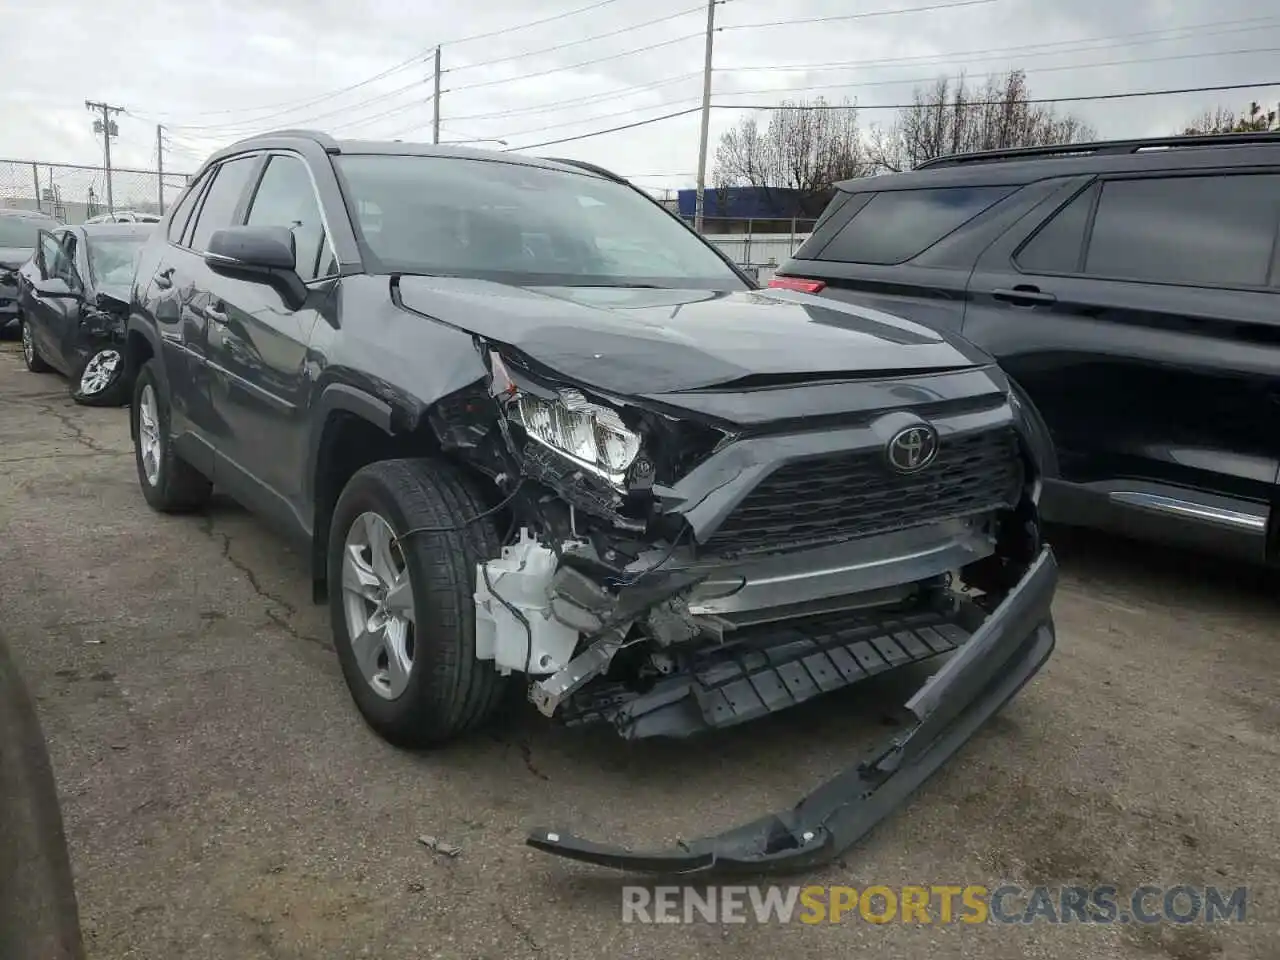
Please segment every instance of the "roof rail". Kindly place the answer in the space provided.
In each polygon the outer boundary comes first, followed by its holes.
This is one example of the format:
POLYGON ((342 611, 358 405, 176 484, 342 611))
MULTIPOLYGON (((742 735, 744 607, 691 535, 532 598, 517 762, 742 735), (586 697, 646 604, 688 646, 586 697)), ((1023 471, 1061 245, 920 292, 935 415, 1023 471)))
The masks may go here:
POLYGON ((1025 159, 1056 158, 1087 155, 1117 155, 1137 153, 1149 149, 1241 145, 1280 144, 1280 131, 1221 134, 1179 135, 1165 137, 1066 144, 1050 146, 1009 148, 941 156, 919 163, 914 170, 975 163, 1025 159))
POLYGON ((563 158, 551 157, 541 158, 554 162, 574 166, 584 169, 620 183, 627 183, 628 181, 623 177, 607 169, 585 161, 563 158))
POLYGON ((341 152, 337 142, 329 133, 317 130, 301 128, 288 128, 268 131, 245 138, 238 142, 266 139, 274 137, 293 137, 309 139, 319 144, 326 152, 335 154, 341 152))

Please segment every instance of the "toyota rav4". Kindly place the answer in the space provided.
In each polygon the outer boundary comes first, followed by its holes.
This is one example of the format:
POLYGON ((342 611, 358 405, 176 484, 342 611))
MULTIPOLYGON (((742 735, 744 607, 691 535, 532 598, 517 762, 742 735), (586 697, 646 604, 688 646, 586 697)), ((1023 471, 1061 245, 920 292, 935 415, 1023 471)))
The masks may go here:
POLYGON ((822 861, 850 845, 956 750, 1042 666, 1055 642, 1049 610, 1057 566, 1039 534, 1034 422, 989 358, 962 342, 882 312, 786 290, 761 290, 723 255, 649 197, 612 173, 581 163, 404 143, 339 142, 317 132, 287 131, 240 142, 211 157, 142 253, 127 333, 137 471, 146 501, 163 512, 200 508, 216 485, 296 539, 308 553, 318 602, 328 601, 335 645, 354 703, 373 727, 393 743, 440 743, 478 725, 516 683, 543 714, 569 724, 608 722, 625 738, 680 736, 748 721, 911 662, 947 658, 906 704, 911 720, 890 742, 790 810, 665 853, 632 853, 542 829, 529 838, 534 847, 597 863, 658 870, 822 861))

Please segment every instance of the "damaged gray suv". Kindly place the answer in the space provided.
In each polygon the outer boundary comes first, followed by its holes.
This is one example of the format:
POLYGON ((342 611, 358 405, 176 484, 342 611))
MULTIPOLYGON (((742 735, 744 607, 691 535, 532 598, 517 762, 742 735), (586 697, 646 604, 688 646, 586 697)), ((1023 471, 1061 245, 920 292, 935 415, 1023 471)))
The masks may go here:
POLYGON ((481 724, 509 691, 521 691, 545 716, 568 724, 609 723, 622 737, 681 736, 751 720, 903 665, 938 657, 936 670, 905 706, 911 721, 881 748, 786 811, 670 851, 635 853, 540 829, 528 843, 552 853, 619 867, 662 871, 822 862, 851 844, 949 757, 1043 665, 1055 642, 1049 608, 1058 572, 1039 531, 1036 421, 987 356, 911 321, 793 290, 763 289, 653 199, 607 171, 575 162, 399 143, 338 142, 318 132, 286 131, 241 142, 211 157, 143 252, 133 292, 126 351, 136 382, 131 415, 139 482, 149 504, 164 513, 200 508, 216 485, 296 540, 309 556, 317 601, 327 601, 342 669, 359 712, 388 741, 439 744, 481 724))

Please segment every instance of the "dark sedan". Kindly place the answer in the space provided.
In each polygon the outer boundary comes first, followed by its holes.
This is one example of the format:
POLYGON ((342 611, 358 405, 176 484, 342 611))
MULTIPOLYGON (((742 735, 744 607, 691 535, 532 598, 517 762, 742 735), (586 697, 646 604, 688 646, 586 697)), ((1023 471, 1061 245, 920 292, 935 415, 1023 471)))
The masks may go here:
POLYGON ((36 252, 19 272, 19 303, 22 316, 23 354, 29 371, 40 373, 55 370, 71 379, 73 400, 90 405, 117 406, 127 402, 130 390, 121 345, 137 256, 154 227, 150 224, 114 224, 102 223, 58 228, 53 231, 40 231, 36 252))
POLYGON ((2 208, 0 212, 0 335, 17 331, 19 320, 18 295, 18 271, 34 252, 40 230, 56 231, 63 226, 59 221, 45 214, 33 211, 2 208))

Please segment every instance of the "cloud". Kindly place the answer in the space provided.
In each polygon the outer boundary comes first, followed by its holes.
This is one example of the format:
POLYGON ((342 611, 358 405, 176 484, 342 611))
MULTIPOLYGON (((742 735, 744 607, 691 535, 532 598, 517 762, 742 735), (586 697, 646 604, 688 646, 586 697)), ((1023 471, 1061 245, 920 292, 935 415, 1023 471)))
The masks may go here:
MULTIPOLYGON (((166 125, 166 168, 193 170, 210 149, 250 133, 279 126, 314 126, 346 137, 430 139, 433 46, 442 44, 442 139, 503 139, 515 146, 573 136, 699 104, 706 8, 697 0, 617 0, 534 27, 462 40, 586 6, 589 0, 495 0, 469 4, 400 0, 278 0, 273 4, 236 0, 178 4, 148 0, 65 0, 54 6, 19 0, 8 22, 39 24, 27 40, 6 44, 6 96, 0 107, 0 157, 97 165, 103 152, 85 98, 123 105, 112 153, 117 166, 154 168, 157 122, 166 125)), ((946 0, 870 0, 853 10, 845 0, 796 0, 783 6, 758 0, 731 0, 717 7, 715 101, 766 106, 788 96, 857 99, 864 125, 892 121, 893 111, 878 108, 909 100, 913 88, 938 76, 965 73, 979 83, 994 72, 1025 68, 1035 97, 1063 97, 1274 79, 1280 20, 1249 0, 1217 0, 1212 5, 1155 0, 1009 0, 881 17, 753 28, 751 24, 927 6, 946 0)), ((699 118, 696 114, 619 133, 539 150, 601 163, 653 187, 689 185, 696 167, 699 118)), ((1264 90, 1063 105, 1110 138, 1168 133, 1206 108, 1280 100, 1280 86, 1264 90)), ((716 110, 711 117, 711 145, 740 118, 740 111, 716 110)))

